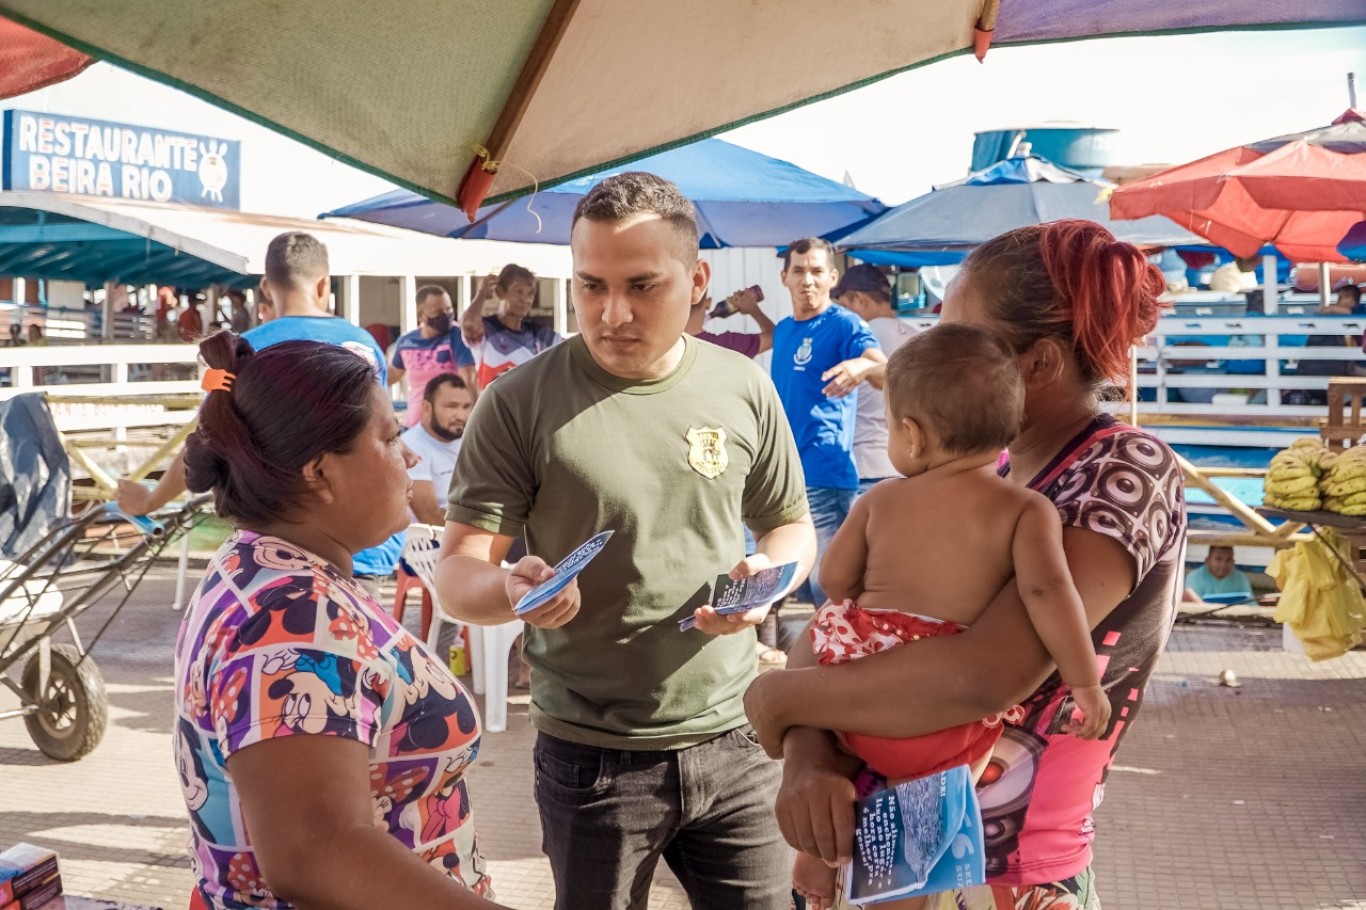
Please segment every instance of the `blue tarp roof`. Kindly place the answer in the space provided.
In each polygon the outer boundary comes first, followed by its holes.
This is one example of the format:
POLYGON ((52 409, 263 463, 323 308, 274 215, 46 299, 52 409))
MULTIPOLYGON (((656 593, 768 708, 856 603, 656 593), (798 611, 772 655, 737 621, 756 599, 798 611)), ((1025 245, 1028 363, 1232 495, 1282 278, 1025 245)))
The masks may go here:
POLYGON ((406 190, 397 190, 325 214, 321 217, 346 217, 447 236, 480 239, 567 244, 573 212, 578 201, 593 186, 610 175, 630 171, 646 171, 672 180, 697 208, 702 248, 781 246, 799 237, 840 234, 887 210, 885 205, 864 193, 791 164, 717 139, 708 139, 544 189, 527 199, 481 208, 473 225, 462 212, 406 190))
MULTIPOLYGON (((264 270, 266 249, 273 238, 288 231, 309 231, 327 246, 333 275, 454 275, 497 259, 481 244, 460 245, 441 239, 348 220, 310 221, 265 214, 114 198, 31 191, 4 191, 0 193, 0 274, 55 280, 79 281, 95 288, 110 280, 131 284, 167 284, 185 287, 251 287, 264 270)), ((553 268, 545 256, 537 257, 544 275, 568 274, 565 268, 553 268)))
POLYGON ((80 282, 91 288, 101 287, 107 279, 135 285, 164 284, 185 287, 206 287, 215 284, 243 288, 253 286, 255 279, 177 249, 165 243, 119 229, 65 215, 33 209, 0 205, 0 275, 80 282))
POLYGON ((975 247, 1000 234, 1019 227, 1063 219, 1080 218, 1103 224, 1122 240, 1142 246, 1196 246, 1208 243, 1167 218, 1155 217, 1132 221, 1112 221, 1109 216, 1108 186, 1040 158, 1031 156, 1008 159, 894 208, 872 222, 848 234, 839 242, 852 256, 870 262, 908 267, 959 262, 975 247))

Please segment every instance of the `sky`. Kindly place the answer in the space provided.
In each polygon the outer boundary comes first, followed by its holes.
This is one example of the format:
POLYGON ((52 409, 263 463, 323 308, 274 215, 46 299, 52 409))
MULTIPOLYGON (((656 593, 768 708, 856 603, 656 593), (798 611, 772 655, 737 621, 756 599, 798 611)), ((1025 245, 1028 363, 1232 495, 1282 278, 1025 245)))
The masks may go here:
MULTIPOLYGON (((1024 48, 993 48, 982 65, 969 55, 942 61, 721 135, 724 139, 854 185, 892 205, 967 174, 974 132, 1061 120, 1120 130, 1115 145, 1120 163, 1180 163, 1249 141, 1325 125, 1348 107, 1346 73, 1358 73, 1358 105, 1366 108, 1366 27, 1093 40, 1024 48)), ((1 107, 106 119, 243 141, 243 210, 307 218, 390 189, 390 184, 180 91, 102 63, 70 81, 0 103, 1 107)))

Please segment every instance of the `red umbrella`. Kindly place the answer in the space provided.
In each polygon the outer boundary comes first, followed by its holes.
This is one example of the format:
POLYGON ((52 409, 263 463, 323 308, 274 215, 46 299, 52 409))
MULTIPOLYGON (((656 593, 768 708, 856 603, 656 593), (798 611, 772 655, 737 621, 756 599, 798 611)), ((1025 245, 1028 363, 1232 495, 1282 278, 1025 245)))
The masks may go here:
POLYGON ((1250 257, 1270 243, 1292 260, 1317 262, 1344 261, 1336 247, 1351 226, 1366 216, 1366 115, 1350 109, 1329 126, 1230 149, 1185 165, 1181 165, 1115 189, 1111 199, 1111 217, 1128 220, 1162 214, 1239 256, 1250 257))
POLYGON ((56 41, 9 20, 0 18, 0 99, 26 93, 74 77, 93 62, 91 58, 56 41))

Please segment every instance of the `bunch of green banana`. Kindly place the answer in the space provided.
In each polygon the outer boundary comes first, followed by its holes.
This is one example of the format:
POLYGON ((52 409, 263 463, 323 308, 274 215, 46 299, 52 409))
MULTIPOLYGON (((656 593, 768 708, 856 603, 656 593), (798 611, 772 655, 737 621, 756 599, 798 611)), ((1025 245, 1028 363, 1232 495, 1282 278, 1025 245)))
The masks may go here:
POLYGON ((1269 506, 1292 511, 1315 511, 1323 507, 1320 489, 1321 479, 1334 468, 1337 462, 1337 454, 1326 448, 1317 438, 1306 437, 1298 440, 1288 448, 1273 457, 1264 484, 1264 503, 1269 506))
POLYGON ((1320 480, 1320 490, 1324 497, 1323 507, 1329 511, 1352 516, 1366 516, 1366 447, 1357 446, 1347 449, 1337 457, 1331 468, 1320 480))

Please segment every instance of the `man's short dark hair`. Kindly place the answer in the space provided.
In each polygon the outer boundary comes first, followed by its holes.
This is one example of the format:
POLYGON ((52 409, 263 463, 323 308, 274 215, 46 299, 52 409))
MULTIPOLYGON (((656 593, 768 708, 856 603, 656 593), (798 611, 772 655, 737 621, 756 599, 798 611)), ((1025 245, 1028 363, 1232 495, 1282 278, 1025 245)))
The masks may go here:
POLYGON ((890 356, 886 369, 885 391, 893 418, 913 418, 937 437, 942 447, 950 454, 966 454, 1005 448, 1020 432, 1024 410, 1024 387, 1015 354, 1000 337, 979 327, 957 324, 942 324, 909 339, 890 356))
POLYGON ((288 232, 275 237, 271 242, 266 253, 265 276, 270 283, 283 287, 305 288, 330 274, 327 249, 316 237, 305 232, 288 232))
POLYGON ((782 270, 786 271, 790 266, 792 253, 805 254, 814 249, 823 250, 826 255, 827 262, 833 266, 836 254, 834 246, 826 240, 816 237, 809 237, 796 240, 789 244, 783 253, 784 266, 782 270))
POLYGON ((644 172, 628 172, 608 177, 596 185, 576 205, 570 231, 581 218, 603 223, 616 224, 640 214, 654 214, 669 222, 678 233, 680 258, 688 266, 697 261, 698 233, 695 208, 674 183, 656 175, 644 172))
POLYGON ((424 388, 423 397, 424 401, 429 404, 434 404, 435 397, 442 386, 447 385, 460 389, 467 389, 467 384, 459 375, 449 372, 444 372, 436 375, 428 381, 424 388))
POLYGON ((1360 286, 1353 284, 1348 284, 1339 288, 1337 293, 1341 295, 1345 293, 1353 298, 1356 304, 1360 304, 1362 295, 1360 286))
POLYGON ((429 297, 449 293, 445 287, 434 285, 426 285, 418 289, 416 293, 416 306, 420 308, 429 297))

